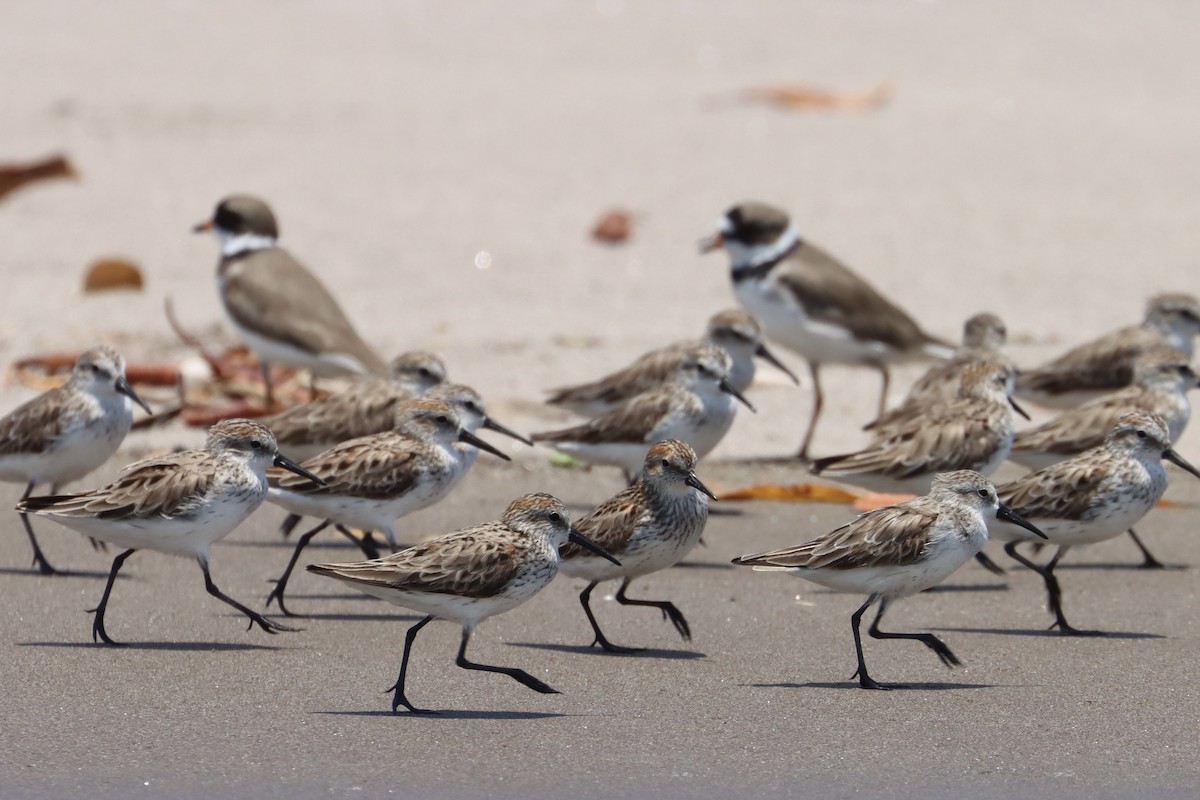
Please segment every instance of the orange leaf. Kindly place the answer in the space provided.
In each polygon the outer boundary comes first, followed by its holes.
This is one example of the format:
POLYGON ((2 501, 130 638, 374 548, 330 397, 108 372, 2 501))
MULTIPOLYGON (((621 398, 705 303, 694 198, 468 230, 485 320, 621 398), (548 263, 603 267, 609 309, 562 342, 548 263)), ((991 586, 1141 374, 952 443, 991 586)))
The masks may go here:
POLYGON ((813 502, 850 503, 856 501, 856 494, 829 484, 809 483, 787 485, 769 484, 754 485, 728 491, 717 491, 720 501, 765 500, 791 502, 813 502))

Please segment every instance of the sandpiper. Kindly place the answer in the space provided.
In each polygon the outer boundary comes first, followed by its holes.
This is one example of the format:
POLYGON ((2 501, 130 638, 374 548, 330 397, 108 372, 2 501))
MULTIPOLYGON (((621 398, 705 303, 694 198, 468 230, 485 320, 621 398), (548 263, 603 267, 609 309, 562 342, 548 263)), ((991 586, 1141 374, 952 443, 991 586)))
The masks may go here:
POLYGON ((79 494, 26 498, 16 506, 20 512, 44 515, 87 536, 125 548, 114 560, 101 601, 94 611, 93 638, 116 646, 105 630, 105 611, 117 574, 128 557, 141 548, 196 559, 203 573, 207 592, 238 610, 268 633, 294 630, 261 616, 219 590, 209 575, 209 547, 234 529, 261 504, 267 493, 266 470, 273 465, 288 469, 313 482, 319 479, 279 453, 274 437, 266 427, 251 420, 233 419, 217 423, 209 430, 204 448, 139 461, 126 467, 116 481, 104 487, 79 494))
POLYGON ((632 652, 636 649, 614 645, 603 634, 590 607, 590 594, 600 581, 622 578, 615 600, 622 605, 657 607, 686 641, 691 639, 691 631, 685 617, 672 602, 631 599, 625 593, 634 578, 669 568, 686 556, 700 540, 708 517, 708 498, 718 499, 695 475, 697 455, 687 443, 677 440, 667 440, 655 444, 647 453, 639 481, 602 504, 574 525, 578 530, 620 561, 618 566, 580 546, 568 544, 562 548, 562 573, 590 581, 580 595, 580 601, 595 636, 593 643, 610 652, 632 652))
POLYGON ((221 257, 217 272, 220 300, 236 331, 261 362, 269 407, 273 404, 269 365, 276 363, 309 370, 315 378, 351 374, 385 374, 387 365, 361 337, 326 287, 292 255, 277 244, 280 231, 270 207, 259 198, 233 194, 220 201, 212 218, 193 227, 194 232, 213 232, 221 241, 221 257))
POLYGON ((644 354, 628 366, 593 382, 554 390, 547 403, 567 409, 584 416, 594 417, 611 411, 630 398, 656 388, 673 377, 689 351, 703 343, 710 343, 724 349, 731 359, 729 378, 731 384, 741 392, 746 392, 756 373, 755 356, 764 359, 798 383, 795 375, 763 344, 761 327, 752 315, 740 309, 727 309, 711 317, 701 340, 682 341, 644 354))
POLYGON ((733 564, 748 565, 759 571, 786 571, 835 590, 869 595, 851 618, 857 661, 856 675, 863 689, 889 689, 869 676, 863 656, 860 632, 861 617, 872 604, 879 602, 879 610, 868 632, 875 639, 911 639, 924 643, 949 667, 961 663, 951 650, 932 633, 896 633, 880 631, 879 624, 890 602, 939 584, 981 550, 988 537, 988 518, 993 516, 1022 526, 1037 535, 1041 532, 998 500, 996 490, 990 480, 976 471, 964 470, 936 475, 928 495, 868 512, 827 534, 805 544, 733 559, 733 564))
POLYGON ((510 461, 508 456, 466 430, 457 412, 445 401, 422 397, 404 402, 397 410, 394 430, 344 442, 301 464, 317 481, 272 471, 268 499, 294 515, 313 516, 323 521, 300 537, 286 568, 267 599, 268 607, 274 599, 284 614, 292 615, 283 603, 286 585, 301 553, 315 535, 331 524, 347 535, 349 527, 383 533, 393 549, 396 545, 394 526, 396 519, 436 503, 447 495, 470 466, 453 447, 456 442, 464 442, 510 461))
POLYGON ((722 247, 730 254, 734 291, 742 305, 760 321, 768 337, 801 354, 808 362, 814 386, 814 400, 809 424, 798 457, 806 462, 823 401, 819 375, 821 365, 832 363, 875 367, 883 377, 878 414, 884 411, 890 378, 889 363, 929 357, 949 358, 953 353, 953 346, 924 332, 909 316, 837 260, 801 238, 785 211, 762 203, 748 202, 731 207, 718 222, 718 232, 701 242, 702 253, 722 247))
POLYGON ((571 527, 566 507, 549 494, 529 494, 512 501, 500 520, 449 533, 384 558, 356 563, 309 565, 307 570, 346 582, 362 592, 427 615, 407 631, 398 679, 388 691, 393 691, 392 711, 396 713, 401 705, 413 713, 437 713, 415 707, 405 695, 407 665, 417 632, 433 619, 445 619, 462 625, 462 635, 456 663, 461 668, 506 674, 535 691, 548 694, 557 691, 521 669, 480 664, 468 661, 464 653, 474 628, 486 618, 515 608, 549 584, 559 570, 559 548, 569 540, 606 557, 602 550, 571 527))
POLYGON ((1189 358, 1193 356, 1194 337, 1200 333, 1200 300, 1189 294, 1174 293, 1155 296, 1149 300, 1143 322, 1139 325, 1126 327, 1074 348, 1056 359, 1040 367, 1019 373, 1016 393, 1044 406, 1063 408, 1073 406, 1130 384, 1133 379, 1135 359, 1142 353, 1167 346, 1183 351, 1189 358))
POLYGON ((610 412, 578 426, 558 431, 535 433, 530 437, 536 442, 545 442, 560 451, 586 462, 622 467, 630 484, 641 469, 646 453, 653 444, 664 439, 679 439, 687 442, 701 459, 715 448, 732 424, 738 400, 754 411, 753 407, 728 380, 730 358, 725 350, 706 344, 692 348, 679 365, 674 379, 649 392, 633 397, 610 412))
POLYGON ((1168 486, 1168 476, 1161 460, 1169 460, 1199 478, 1200 473, 1172 449, 1165 421, 1157 414, 1137 409, 1120 416, 1102 445, 998 487, 1000 498, 1044 532, 1049 541, 1059 547, 1047 565, 1041 567, 1016 550, 1017 544, 1028 537, 1010 526, 998 525, 992 528, 992 537, 1006 543, 1004 550, 1018 562, 1041 575, 1047 589, 1050 608, 1055 616, 1054 626, 1064 635, 1098 635, 1095 631, 1080 631, 1069 624, 1062 610, 1062 592, 1053 570, 1072 546, 1093 543, 1118 536, 1141 520, 1157 503, 1168 486))
MULTIPOLYGON (((81 478, 102 464, 115 453, 132 426, 132 402, 152 413, 126 380, 124 359, 112 348, 102 346, 88 349, 78 357, 66 384, 42 393, 0 419, 0 480, 26 483, 21 500, 27 499, 38 484, 48 483, 50 494, 57 494, 59 485, 81 478)), ((21 512, 21 519, 33 549, 34 563, 42 574, 57 573, 39 547, 28 517, 21 512)))

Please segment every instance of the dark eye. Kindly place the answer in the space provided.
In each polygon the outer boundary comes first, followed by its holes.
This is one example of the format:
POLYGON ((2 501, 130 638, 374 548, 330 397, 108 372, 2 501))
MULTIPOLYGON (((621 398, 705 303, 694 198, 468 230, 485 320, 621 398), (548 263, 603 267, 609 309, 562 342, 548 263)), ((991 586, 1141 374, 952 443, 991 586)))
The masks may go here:
POLYGON ((667 468, 670 466, 670 462, 667 458, 663 458, 661 461, 661 465, 663 468, 667 468))
POLYGON ((482 413, 478 405, 473 402, 466 404, 466 408, 470 411, 477 414, 482 413))
POLYGON ((562 523, 562 516, 556 511, 554 511, 549 514, 549 518, 551 522, 558 523, 562 523))
POLYGON ((250 445, 253 450, 259 450, 263 449, 263 444, 260 440, 254 439, 256 440, 251 440, 250 445))
POLYGON ((1136 434, 1139 439, 1145 439, 1147 438, 1147 434, 1146 432, 1142 430, 1137 430, 1136 434))
POLYGON ((423 377, 431 377, 431 373, 429 369, 425 368, 420 368, 417 373, 423 377))
POLYGON ((449 423, 449 417, 445 415, 437 415, 436 422, 444 424, 449 423))
POLYGON ((984 498, 989 498, 990 494, 989 490, 985 489, 981 489, 977 491, 979 495, 984 498))
POLYGON ((103 371, 99 365, 93 364, 90 365, 90 369, 93 374, 100 375, 103 371))

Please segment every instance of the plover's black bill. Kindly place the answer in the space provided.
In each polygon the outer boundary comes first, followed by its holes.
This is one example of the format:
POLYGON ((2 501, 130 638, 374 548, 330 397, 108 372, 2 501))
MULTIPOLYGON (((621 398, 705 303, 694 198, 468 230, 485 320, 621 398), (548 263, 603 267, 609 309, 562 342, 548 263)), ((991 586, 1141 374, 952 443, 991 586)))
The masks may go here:
POLYGON ((1026 420, 1031 420, 1029 414, 1017 403, 1013 397, 1009 396, 1008 401, 1013 410, 1026 420))
POLYGON ((1168 448, 1163 452, 1162 457, 1200 479, 1200 472, 1175 451, 1171 448, 1168 448))
POLYGON ((525 436, 521 435, 501 424, 487 416, 482 423, 482 427, 495 431, 528 445, 533 446, 533 442, 525 436))
POLYGON ((1000 503, 996 513, 997 518, 1025 528, 1041 538, 1048 539, 1048 536, 1031 523, 1026 520, 1010 508, 1002 503, 1000 503))
POLYGON ((719 385, 721 390, 733 396, 744 405, 752 412, 757 413, 755 408, 727 378, 722 378, 719 385))
POLYGON ((797 385, 799 385, 798 377, 775 356, 764 344, 760 343, 755 351, 755 355, 766 361, 784 373, 797 385))
POLYGON ((326 486, 326 482, 319 477, 285 456, 277 453, 273 462, 275 466, 281 467, 306 478, 312 481, 319 486, 326 486))
POLYGON ((511 461, 510 457, 485 441, 477 437, 465 430, 461 430, 458 435, 458 440, 471 445, 479 449, 490 453, 497 456, 506 461, 511 461))
POLYGON ((693 473, 689 473, 685 479, 685 483, 701 492, 709 497, 714 501, 718 500, 717 496, 701 482, 697 476, 693 473))
POLYGON ((618 560, 597 544, 572 527, 568 536, 568 540, 587 549, 618 566, 622 566, 618 560))
POLYGON ((150 408, 136 393, 125 377, 117 377, 115 384, 115 388, 117 392, 125 395, 142 408, 149 414, 154 414, 150 408))

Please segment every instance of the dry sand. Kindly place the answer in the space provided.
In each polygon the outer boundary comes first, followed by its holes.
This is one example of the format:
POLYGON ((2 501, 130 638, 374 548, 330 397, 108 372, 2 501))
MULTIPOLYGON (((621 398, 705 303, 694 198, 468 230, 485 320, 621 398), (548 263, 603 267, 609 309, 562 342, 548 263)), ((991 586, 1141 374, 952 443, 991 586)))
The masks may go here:
MULTIPOLYGON (((0 360, 108 340, 136 359, 184 356, 160 309, 173 296, 185 323, 215 341, 230 341, 213 291, 214 241, 187 233, 225 193, 250 190, 272 201, 288 247, 327 279, 368 338, 387 354, 418 347, 443 352, 455 378, 480 388, 497 417, 526 432, 561 421, 538 404, 543 388, 592 377, 661 342, 697 334, 709 314, 732 303, 724 256, 697 256, 694 244, 734 200, 757 197, 789 208, 805 234, 851 263, 937 333, 954 339, 963 318, 986 308, 1007 319, 1019 360, 1031 364, 1078 340, 1138 319, 1150 292, 1194 289, 1200 6, 1190 3, 630 3, 69 3, 4 3, 0 61, 4 161, 65 151, 83 178, 31 187, 0 202, 0 360), (837 115, 712 102, 744 87, 795 82, 858 91, 886 80, 894 99, 874 114, 837 115), (108 253, 136 259, 149 279, 145 293, 84 297, 78 289, 85 264, 108 253), (637 213, 633 239, 622 247, 599 246, 586 236, 597 215, 615 205, 637 213)), ((195 565, 150 554, 135 555, 111 605, 110 632, 138 646, 118 651, 91 646, 85 613, 103 588, 99 578, 36 579, 15 516, 0 543, 2 608, 0 796, 730 796, 1193 796, 1195 792, 1196 571, 1152 574, 1100 567, 1135 560, 1124 540, 1072 557, 1087 568, 1063 570, 1074 621, 1129 634, 1079 642, 1045 635, 1040 585, 1027 573, 1003 582, 971 566, 953 580, 961 590, 919 597, 895 609, 892 626, 939 630, 966 663, 948 673, 919 645, 868 643, 877 676, 916 687, 886 694, 851 691, 850 598, 722 566, 734 554, 815 536, 847 516, 846 507, 755 504, 714 520, 696 565, 640 582, 641 595, 673 597, 692 619, 696 640, 682 644, 654 615, 600 603, 612 639, 659 648, 639 658, 592 654, 570 581, 479 630, 474 656, 533 670, 565 693, 543 698, 500 676, 465 673, 451 666, 457 633, 444 624, 423 633, 413 665, 412 696, 451 712, 438 719, 392 718, 385 710, 408 615, 302 576, 295 605, 318 614, 293 636, 250 633, 205 594, 195 565)), ((435 532, 494 517, 513 495, 547 489, 582 507, 617 489, 616 475, 550 469, 541 451, 522 450, 511 468, 482 464, 454 499, 411 520, 410 532, 435 532)), ((802 475, 744 461, 795 450, 808 397, 769 374, 703 474, 723 486, 802 475)), ((267 509, 215 549, 214 572, 225 591, 251 602, 287 558, 267 509)), ((818 453, 852 446, 875 404, 875 375, 832 369, 818 453)), ((1200 565, 1194 510, 1156 512, 1144 530, 1169 559, 1200 565)), ((46 521, 38 525, 53 562, 102 574, 109 561, 46 521)), ((179 428, 133 436, 96 482, 139 453, 199 437, 179 428)), ((0 392, 6 410, 32 394, 11 383, 0 392)), ((1200 461, 1200 433, 1190 432, 1178 449, 1200 461)), ((1195 502, 1200 490, 1179 480, 1171 495, 1195 502)), ((14 502, 20 487, 4 486, 0 508, 14 502)), ((313 556, 353 558, 333 544, 313 556)))

